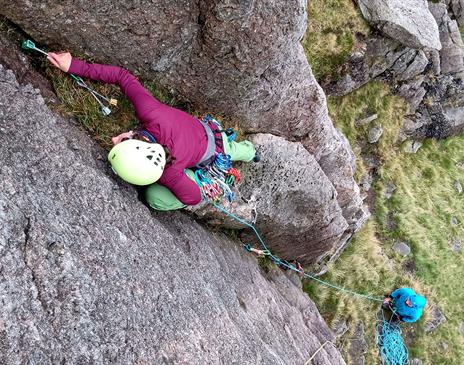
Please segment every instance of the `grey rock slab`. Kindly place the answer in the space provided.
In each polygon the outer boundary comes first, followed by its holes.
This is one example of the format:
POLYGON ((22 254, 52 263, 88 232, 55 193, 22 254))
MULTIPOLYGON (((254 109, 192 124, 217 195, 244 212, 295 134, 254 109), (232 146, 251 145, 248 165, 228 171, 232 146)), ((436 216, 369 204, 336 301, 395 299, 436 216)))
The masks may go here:
POLYGON ((460 334, 464 336, 464 322, 460 322, 458 329, 460 333, 460 334))
POLYGON ((441 310, 441 309, 434 305, 431 305, 430 311, 430 315, 425 325, 425 328, 426 334, 435 330, 446 321, 446 318, 444 314, 441 310))
POLYGON ((455 189, 458 193, 459 194, 461 194, 463 190, 462 186, 459 180, 456 180, 453 185, 455 189))
POLYGON ((354 182, 354 155, 348 142, 334 127, 328 113, 325 95, 315 79, 300 41, 307 27, 307 2, 303 0, 289 2, 285 0, 231 2, 227 0, 192 2, 176 0, 155 0, 141 11, 139 6, 130 3, 96 0, 92 6, 99 10, 89 14, 87 3, 73 2, 66 5, 55 3, 39 6, 27 0, 10 1, 0 0, 1 13, 37 40, 51 49, 65 49, 89 55, 99 62, 121 65, 144 76, 158 81, 183 99, 191 102, 196 110, 223 114, 239 122, 242 130, 249 133, 269 133, 300 141, 315 158, 337 191, 337 198, 346 218, 352 220, 363 208, 358 186, 354 182))
POLYGON ((462 245, 462 241, 458 238, 454 237, 450 242, 450 245, 453 252, 457 253, 461 252, 462 245))
POLYGON ((441 74, 451 73, 457 74, 464 71, 464 46, 458 24, 456 20, 452 20, 448 14, 447 6, 441 3, 437 4, 430 3, 429 8, 437 22, 439 28, 440 38, 442 48, 440 51, 440 56, 441 74))
POLYGON ((365 173, 361 176, 359 184, 362 189, 362 190, 366 192, 370 190, 372 184, 374 179, 373 174, 369 173, 365 173))
POLYGON ((403 151, 407 153, 417 153, 417 152, 422 145, 422 143, 423 142, 410 140, 406 142, 405 143, 403 146, 403 151))
POLYGON ((406 243, 401 241, 397 241, 393 246, 393 249, 399 254, 404 257, 409 255, 411 253, 411 249, 409 245, 406 243))
MULTIPOLYGON (((152 212, 139 201, 135 190, 117 179, 100 156, 105 154, 90 138, 70 122, 52 113, 36 90, 18 85, 13 74, 0 67, 0 182, 9 189, 0 189, 0 290, 3 299, 0 308, 0 364, 55 364, 59 363, 118 364, 146 363, 167 364, 210 364, 214 363, 267 364, 303 363, 326 341, 335 339, 310 299, 275 268, 263 277, 253 257, 245 253, 242 247, 223 234, 210 232, 181 212, 162 213, 152 212), (70 140, 79 145, 79 150, 67 146, 70 140)), ((345 364, 339 353, 333 346, 325 346, 317 355, 322 364, 345 364)), ((143 32, 144 28, 134 24, 134 32, 143 32)), ((100 8, 104 12, 111 8, 100 8)))
POLYGON ((383 133, 383 129, 382 126, 375 126, 371 128, 368 133, 368 142, 372 144, 378 142, 383 133))
MULTIPOLYGON (((302 263, 319 263, 323 257, 330 256, 346 244, 348 239, 360 226, 353 228, 358 222, 364 222, 365 218, 356 216, 350 224, 344 216, 337 197, 337 192, 312 155, 298 142, 290 142, 281 137, 268 134, 254 134, 249 137, 260 152, 262 157, 260 162, 240 165, 242 180, 238 185, 238 194, 233 203, 225 202, 221 203, 227 210, 249 222, 255 222, 268 246, 275 253, 285 260, 297 259, 302 263)), ((202 204, 197 207, 189 208, 196 216, 212 225, 235 229, 248 227, 235 221, 209 204, 202 204)), ((241 237, 245 242, 257 240, 247 230, 241 237)))
POLYGON ((262 160, 258 163, 244 165, 241 169, 243 180, 239 188, 244 199, 256 201, 256 209, 258 213, 257 226, 260 230, 275 252, 284 258, 296 258, 302 262, 314 262, 319 256, 324 255, 333 250, 348 227, 347 222, 337 200, 337 192, 312 155, 298 142, 289 142, 282 138, 267 134, 255 134, 249 138, 258 148, 261 152, 262 160))
POLYGON ((358 4, 363 15, 369 23, 376 27, 391 38, 399 41, 406 46, 417 49, 428 48, 440 50, 441 46, 437 23, 428 8, 426 0, 411 0, 407 1, 397 0, 360 0, 358 4))
POLYGON ((421 50, 410 49, 406 48, 399 58, 397 58, 393 64, 389 69, 397 80, 402 81, 410 79, 422 73, 427 65, 429 61, 424 52, 421 50))
POLYGON ((453 216, 454 217, 451 217, 450 221, 451 225, 455 226, 459 224, 457 223, 459 223, 457 218, 453 216))
POLYGON ((377 119, 378 119, 378 114, 373 114, 369 116, 368 116, 357 121, 356 122, 357 125, 361 126, 366 125, 377 119))
POLYGON ((343 318, 341 318, 332 326, 332 330, 336 337, 342 337, 348 330, 347 320, 343 318))
POLYGON ((444 4, 448 5, 448 11, 452 13, 453 17, 457 22, 460 27, 464 26, 464 0, 444 0, 444 4))
MULTIPOLYGON (((418 79, 411 82, 405 83, 401 85, 397 93, 402 97, 408 102, 409 106, 409 114, 414 114, 420 104, 423 100, 426 93, 425 89, 422 85, 423 77, 418 77, 418 79)), ((403 128, 407 133, 413 131, 419 127, 416 123, 411 126, 404 122, 403 128)), ((405 118, 405 122, 411 120, 406 118, 405 118)))

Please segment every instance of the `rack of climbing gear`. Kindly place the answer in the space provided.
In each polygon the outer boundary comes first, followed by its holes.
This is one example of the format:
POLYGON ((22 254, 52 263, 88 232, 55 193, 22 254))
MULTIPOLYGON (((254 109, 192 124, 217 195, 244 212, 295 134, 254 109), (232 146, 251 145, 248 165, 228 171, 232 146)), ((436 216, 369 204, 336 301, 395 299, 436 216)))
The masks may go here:
MULTIPOLYGON (((207 201, 218 202, 224 197, 230 202, 232 202, 236 195, 235 188, 241 177, 239 171, 232 167, 232 161, 230 155, 222 153, 217 153, 213 162, 209 165, 195 171, 195 180, 201 191, 203 199, 207 201)), ((203 123, 213 123, 217 125, 220 131, 222 131, 220 122, 213 118, 209 113, 200 118, 203 123)))
POLYGON ((408 351, 403 339, 399 320, 395 320, 395 312, 392 310, 392 315, 388 320, 382 307, 377 314, 376 331, 376 343, 379 349, 381 360, 383 365, 405 365, 409 364, 408 355, 408 351))
MULTIPOLYGON (((101 113, 105 116, 111 115, 111 110, 109 107, 109 105, 117 106, 117 100, 112 98, 108 98, 102 95, 92 88, 87 84, 85 82, 82 78, 72 74, 70 75, 76 83, 79 86, 87 90, 96 100, 100 107, 101 113), (108 105, 105 105, 105 101, 108 104, 108 105)), ((47 52, 37 47, 33 41, 25 39, 22 43, 22 48, 28 50, 33 50, 48 56, 47 52)))

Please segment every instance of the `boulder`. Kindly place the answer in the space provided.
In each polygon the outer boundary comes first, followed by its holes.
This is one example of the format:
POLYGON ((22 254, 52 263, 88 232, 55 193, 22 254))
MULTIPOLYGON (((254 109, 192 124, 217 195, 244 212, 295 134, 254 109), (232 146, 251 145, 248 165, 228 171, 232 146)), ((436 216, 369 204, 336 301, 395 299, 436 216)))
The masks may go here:
POLYGON ((441 47, 437 24, 430 12, 426 0, 411 0, 407 1, 397 0, 359 0, 358 4, 363 15, 369 23, 376 27, 391 38, 397 40, 406 46, 417 49, 427 48, 439 50, 441 47))
POLYGON ((452 14, 454 19, 456 19, 457 22, 459 26, 460 27, 464 26, 464 0, 443 0, 443 1, 448 7, 448 11, 452 14))
MULTIPOLYGON (((348 228, 348 224, 338 203, 336 191, 312 155, 298 142, 290 142, 281 137, 268 134, 251 135, 251 140, 261 153, 262 158, 260 162, 240 166, 243 181, 239 184, 239 197, 232 203, 224 203, 224 208, 249 221, 255 221, 266 243, 276 255, 284 259, 297 259, 302 263, 313 263, 322 257, 333 252, 343 234, 348 228)), ((209 204, 193 209, 196 215, 212 224, 233 228, 238 224, 209 204)), ((256 242, 256 237, 246 234, 247 241, 256 242)))
POLYGON ((375 78, 379 78, 394 82, 407 81, 416 84, 417 78, 425 69, 429 61, 424 51, 412 49, 401 45, 398 41, 375 35, 366 40, 365 52, 361 54, 357 52, 349 56, 346 62, 341 69, 342 77, 334 80, 329 80, 323 85, 325 90, 331 95, 339 96, 347 94, 360 87, 375 78))
MULTIPOLYGON (((55 364, 59 363, 114 364, 150 363, 163 364, 205 364, 209 363, 272 364, 303 363, 327 340, 334 341, 333 336, 309 298, 276 268, 263 277, 254 258, 223 234, 209 232, 180 212, 154 213, 141 204, 134 189, 118 180, 106 165, 105 152, 99 148, 75 125, 51 112, 36 89, 18 84, 12 72, 0 67, 0 213, 0 289, 2 300, 0 308, 0 364, 55 364)), ((318 362, 326 364, 345 364, 339 353, 333 346, 325 346, 317 355, 318 362)))
POLYGON ((378 125, 380 126, 375 126, 370 129, 368 133, 368 141, 370 144, 377 143, 382 135, 383 134, 383 130, 382 126, 378 125))
POLYGON ((411 253, 411 249, 409 245, 405 242, 399 241, 393 245, 393 250, 403 257, 407 256, 411 253))
POLYGON ((270 2, 215 0, 188 3, 178 0, 156 0, 148 6, 133 3, 98 0, 91 5, 99 11, 88 12, 88 4, 80 2, 50 3, 43 7, 39 1, 19 0, 15 2, 0 0, 0 12, 31 35, 35 40, 51 49, 68 49, 86 54, 101 62, 119 64, 150 78, 155 79, 183 98, 192 102, 196 110, 222 114, 239 121, 242 131, 250 133, 272 133, 293 141, 300 141, 315 158, 338 193, 337 198, 352 231, 362 224, 356 217, 363 216, 362 199, 353 177, 355 168, 354 155, 346 139, 333 126, 328 114, 325 95, 313 76, 300 41, 307 24, 306 1, 274 0, 270 2))
POLYGON ((441 3, 435 4, 431 3, 428 7, 436 20, 439 28, 440 40, 443 48, 440 51, 440 58, 441 72, 444 74, 462 74, 464 70, 464 46, 458 24, 456 20, 452 20, 448 14, 447 7, 446 5, 441 3))
POLYGON ((431 305, 429 318, 425 324, 425 332, 428 333, 434 331, 446 321, 446 318, 444 314, 441 309, 434 305, 431 305))

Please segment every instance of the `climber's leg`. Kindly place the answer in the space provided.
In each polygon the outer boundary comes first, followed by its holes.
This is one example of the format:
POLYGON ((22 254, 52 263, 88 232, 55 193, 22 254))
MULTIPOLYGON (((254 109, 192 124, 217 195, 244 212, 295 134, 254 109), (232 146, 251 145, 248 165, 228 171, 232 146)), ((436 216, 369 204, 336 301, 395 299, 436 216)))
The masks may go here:
POLYGON ((255 148, 252 142, 246 140, 239 142, 229 141, 225 133, 222 134, 223 139, 224 153, 230 155, 232 161, 239 161, 250 162, 255 158, 256 152, 255 148))
MULTIPOLYGON (((175 210, 187 207, 180 201, 179 201, 171 191, 166 187, 156 183, 154 183, 147 187, 145 191, 145 198, 150 207, 156 210, 165 211, 175 210)), ((190 179, 194 180, 194 175, 193 171, 186 169, 185 172, 190 179)))

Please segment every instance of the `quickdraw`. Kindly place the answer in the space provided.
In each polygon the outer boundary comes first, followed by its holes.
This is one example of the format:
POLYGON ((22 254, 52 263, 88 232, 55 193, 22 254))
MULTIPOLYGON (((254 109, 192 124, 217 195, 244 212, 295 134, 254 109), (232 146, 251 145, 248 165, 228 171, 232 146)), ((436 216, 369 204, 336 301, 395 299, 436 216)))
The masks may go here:
MULTIPOLYGON (((102 113, 105 117, 111 114, 111 109, 102 102, 105 101, 110 105, 117 106, 117 100, 112 98, 108 99, 108 98, 102 95, 95 90, 88 86, 82 78, 72 74, 70 75, 76 83, 79 86, 85 89, 90 92, 90 93, 95 99, 99 105, 102 113)), ((48 56, 48 53, 41 49, 37 47, 33 41, 29 40, 24 40, 22 43, 22 48, 28 50, 33 50, 48 56)))

